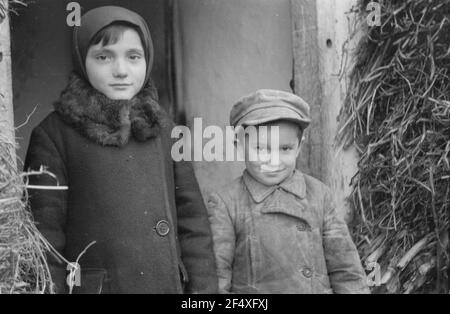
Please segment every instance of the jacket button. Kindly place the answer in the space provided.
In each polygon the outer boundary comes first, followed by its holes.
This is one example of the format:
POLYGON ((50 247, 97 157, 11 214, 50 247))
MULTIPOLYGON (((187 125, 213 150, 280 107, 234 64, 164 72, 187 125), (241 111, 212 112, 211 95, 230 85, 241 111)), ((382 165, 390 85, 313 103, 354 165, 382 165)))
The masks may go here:
POLYGON ((313 272, 311 268, 307 267, 306 267, 302 270, 302 274, 307 278, 311 278, 313 274, 313 272))
POLYGON ((162 220, 158 222, 155 228, 156 231, 158 235, 162 236, 166 236, 169 232, 170 230, 168 221, 162 220))
POLYGON ((307 229, 307 227, 305 223, 299 223, 297 226, 297 230, 300 231, 306 231, 307 229))

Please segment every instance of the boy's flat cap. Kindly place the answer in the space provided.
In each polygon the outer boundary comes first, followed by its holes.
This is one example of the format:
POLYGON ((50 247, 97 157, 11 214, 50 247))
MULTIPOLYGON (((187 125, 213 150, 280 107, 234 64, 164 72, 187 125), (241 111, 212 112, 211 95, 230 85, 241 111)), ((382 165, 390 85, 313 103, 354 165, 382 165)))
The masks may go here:
POLYGON ((230 114, 230 124, 235 127, 239 125, 256 125, 277 120, 290 120, 299 124, 303 130, 311 123, 309 105, 301 98, 294 94, 278 90, 262 89, 240 99, 233 107, 230 114))

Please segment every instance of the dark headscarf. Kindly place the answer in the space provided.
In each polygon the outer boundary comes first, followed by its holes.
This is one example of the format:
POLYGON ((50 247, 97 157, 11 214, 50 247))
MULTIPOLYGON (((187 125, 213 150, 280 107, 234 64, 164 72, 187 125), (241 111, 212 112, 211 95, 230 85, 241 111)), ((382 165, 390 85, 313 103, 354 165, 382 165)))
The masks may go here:
POLYGON ((145 21, 141 16, 134 12, 124 8, 115 6, 104 6, 93 9, 89 11, 81 17, 81 25, 74 28, 73 35, 73 54, 75 71, 87 81, 89 82, 85 66, 85 62, 91 39, 101 30, 114 22, 127 22, 133 24, 140 30, 141 34, 142 43, 144 47, 147 67, 144 87, 150 79, 150 73, 152 68, 154 51, 150 31, 145 21))

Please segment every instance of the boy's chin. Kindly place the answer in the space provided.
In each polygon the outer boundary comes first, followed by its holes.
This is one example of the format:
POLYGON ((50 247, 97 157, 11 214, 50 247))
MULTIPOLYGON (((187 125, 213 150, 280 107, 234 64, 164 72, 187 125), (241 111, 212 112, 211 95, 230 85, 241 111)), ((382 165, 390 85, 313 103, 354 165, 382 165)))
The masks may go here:
POLYGON ((277 185, 283 182, 290 175, 285 172, 277 173, 273 173, 265 172, 263 173, 259 173, 255 176, 254 174, 254 178, 261 183, 267 186, 270 186, 277 185))

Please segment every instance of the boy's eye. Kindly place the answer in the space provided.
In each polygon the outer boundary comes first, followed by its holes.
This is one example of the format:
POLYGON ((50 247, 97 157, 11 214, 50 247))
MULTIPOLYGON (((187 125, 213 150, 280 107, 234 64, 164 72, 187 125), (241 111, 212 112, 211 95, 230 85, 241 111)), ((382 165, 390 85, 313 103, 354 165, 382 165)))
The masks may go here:
POLYGON ((282 146, 281 150, 282 148, 282 151, 286 151, 284 152, 289 151, 293 148, 290 146, 282 146))

